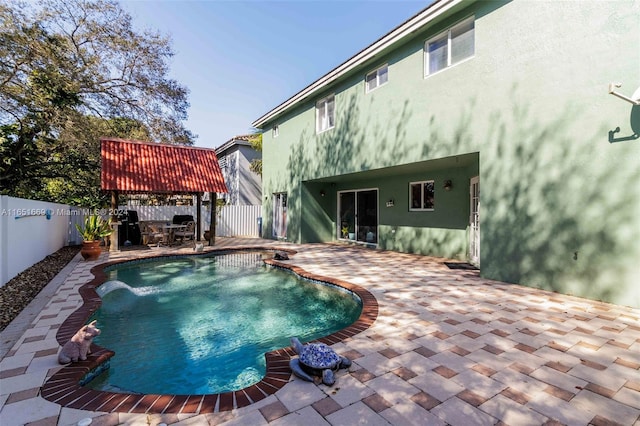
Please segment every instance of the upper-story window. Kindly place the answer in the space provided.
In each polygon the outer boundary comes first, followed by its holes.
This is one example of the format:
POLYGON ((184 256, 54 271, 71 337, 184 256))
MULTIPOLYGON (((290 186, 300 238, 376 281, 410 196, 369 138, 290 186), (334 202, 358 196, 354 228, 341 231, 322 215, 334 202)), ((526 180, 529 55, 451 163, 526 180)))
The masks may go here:
POLYGON ((473 56, 475 52, 474 18, 472 17, 450 28, 446 31, 426 41, 425 46, 425 76, 431 75, 460 62, 473 56))
POLYGON ((272 129, 272 137, 275 138, 279 135, 279 127, 278 125, 274 125, 272 129))
POLYGON ((323 99, 322 99, 316 103, 316 129, 317 133, 325 131, 334 127, 335 123, 335 95, 331 95, 323 99))
POLYGON ((369 92, 384 84, 388 82, 388 64, 386 64, 381 67, 367 74, 365 78, 366 88, 366 92, 369 92))

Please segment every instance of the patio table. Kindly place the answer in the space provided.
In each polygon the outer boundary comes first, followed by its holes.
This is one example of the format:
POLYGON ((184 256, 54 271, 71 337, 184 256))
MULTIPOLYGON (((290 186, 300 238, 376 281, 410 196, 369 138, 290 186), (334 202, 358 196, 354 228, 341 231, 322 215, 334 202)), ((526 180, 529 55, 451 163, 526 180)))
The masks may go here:
POLYGON ((186 225, 178 224, 170 224, 168 225, 163 225, 163 229, 167 231, 167 245, 172 246, 175 242, 175 231, 178 230, 182 229, 186 229, 186 225))
POLYGON ((164 238, 165 231, 162 228, 165 224, 170 223, 166 220, 140 220, 139 223, 142 239, 144 245, 151 243, 149 242, 157 243, 161 242, 164 238))

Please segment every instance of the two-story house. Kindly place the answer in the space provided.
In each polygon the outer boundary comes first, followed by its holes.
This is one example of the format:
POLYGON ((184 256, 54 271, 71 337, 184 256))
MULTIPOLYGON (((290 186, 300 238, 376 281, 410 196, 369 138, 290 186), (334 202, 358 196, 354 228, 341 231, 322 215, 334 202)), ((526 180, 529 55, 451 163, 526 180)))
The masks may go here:
POLYGON ((228 189, 228 193, 219 195, 230 205, 262 205, 262 184, 260 175, 250 170, 250 167, 253 160, 261 158, 261 153, 254 149, 249 141, 252 135, 235 136, 215 149, 216 154, 228 189))
POLYGON ((256 120, 252 125, 263 130, 263 147, 264 237, 301 242, 340 241, 382 249, 458 258, 478 265, 484 277, 635 306, 640 306, 640 107, 609 93, 612 89, 629 97, 640 82, 640 2, 591 2, 438 0, 256 120))

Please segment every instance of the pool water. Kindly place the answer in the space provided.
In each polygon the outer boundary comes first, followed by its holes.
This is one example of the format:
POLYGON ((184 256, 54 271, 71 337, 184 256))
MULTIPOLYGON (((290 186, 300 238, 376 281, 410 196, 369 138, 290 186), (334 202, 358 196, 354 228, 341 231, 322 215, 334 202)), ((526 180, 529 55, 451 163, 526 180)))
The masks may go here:
POLYGON ((196 256, 138 262, 119 266, 109 271, 108 281, 97 289, 104 302, 94 316, 102 333, 93 341, 117 353, 110 360, 110 368, 86 385, 93 389, 137 393, 172 394, 211 394, 238 390, 260 381, 265 374, 265 352, 291 345, 289 338, 296 335, 303 342, 324 336, 344 328, 357 321, 363 307, 357 296, 345 290, 299 278, 293 273, 264 265, 261 253, 247 252, 206 257, 196 256))

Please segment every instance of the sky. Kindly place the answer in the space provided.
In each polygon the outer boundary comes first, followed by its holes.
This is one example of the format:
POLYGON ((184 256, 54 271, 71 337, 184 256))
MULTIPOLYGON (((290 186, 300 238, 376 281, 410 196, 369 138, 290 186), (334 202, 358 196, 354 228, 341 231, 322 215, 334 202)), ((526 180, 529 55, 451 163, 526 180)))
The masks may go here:
POLYGON ((136 29, 153 29, 171 37, 175 54, 170 64, 170 77, 189 89, 189 118, 184 125, 198 136, 194 146, 213 148, 221 145, 235 136, 252 133, 251 123, 372 43, 426 7, 430 1, 396 0, 202 0, 196 1, 174 0, 121 0, 122 5, 132 16, 136 29))

